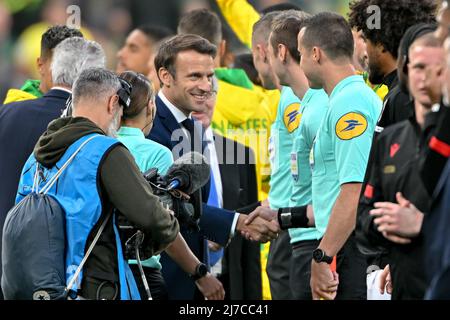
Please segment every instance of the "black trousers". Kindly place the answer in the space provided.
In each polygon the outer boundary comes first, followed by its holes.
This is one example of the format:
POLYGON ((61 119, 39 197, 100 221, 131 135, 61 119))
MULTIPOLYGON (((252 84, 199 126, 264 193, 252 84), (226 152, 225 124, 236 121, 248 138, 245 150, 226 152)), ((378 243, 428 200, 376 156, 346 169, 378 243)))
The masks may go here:
MULTIPOLYGON (((339 285, 336 300, 367 300, 367 291, 366 276, 367 264, 365 256, 360 253, 356 246, 354 235, 351 235, 337 255, 336 268, 339 275, 339 285)), ((295 299, 304 300, 308 300, 312 299, 310 284, 311 271, 312 251, 318 247, 320 240, 312 240, 310 241, 301 241, 292 245, 292 260, 290 281, 292 293, 295 299)))
POLYGON ((295 300, 312 300, 312 296, 310 284, 311 270, 312 252, 320 245, 320 240, 304 240, 292 244, 292 256, 290 272, 290 283, 292 295, 295 300))
POLYGON ((290 288, 290 278, 289 280, 292 251, 290 243, 290 237, 288 231, 281 231, 277 239, 272 240, 270 245, 266 271, 269 279, 271 294, 273 300, 292 300, 292 294, 290 288))
POLYGON ((354 234, 352 234, 337 255, 337 272, 339 275, 339 285, 336 300, 367 300, 367 259, 357 248, 354 234))
MULTIPOLYGON (((143 267, 144 272, 149 286, 151 295, 153 300, 168 300, 168 295, 165 281, 164 280, 161 271, 157 269, 147 267, 143 267)), ((148 298, 142 278, 137 264, 129 264, 130 267, 134 276, 140 295, 142 300, 147 300, 148 298)))

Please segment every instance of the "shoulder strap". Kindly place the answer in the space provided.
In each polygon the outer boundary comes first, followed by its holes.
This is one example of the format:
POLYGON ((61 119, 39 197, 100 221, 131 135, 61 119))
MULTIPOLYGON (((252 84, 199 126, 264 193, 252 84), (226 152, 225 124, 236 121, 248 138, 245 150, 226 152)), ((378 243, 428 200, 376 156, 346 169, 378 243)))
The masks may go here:
POLYGON ((39 193, 46 194, 56 182, 61 175, 68 166, 83 147, 90 141, 96 137, 98 137, 98 135, 94 135, 82 143, 78 148, 69 158, 64 164, 58 171, 47 183, 41 190, 39 193))
MULTIPOLYGON (((97 233, 87 251, 71 280, 67 286, 64 291, 65 296, 67 296, 70 290, 79 276, 83 267, 89 256, 95 246, 109 219, 111 215, 110 212, 102 223, 97 233)), ((87 143, 99 135, 94 135, 83 142, 58 171, 47 183, 41 190, 39 193, 46 194, 53 186, 64 171, 80 151, 87 143)), ((33 187, 37 192, 38 185, 37 180, 39 179, 38 168, 38 164, 36 163, 37 167, 34 179, 33 187)))
POLYGON ((87 251, 76 271, 74 275, 69 283, 65 289, 65 295, 67 296, 72 287, 76 281, 82 269, 90 254, 95 246, 109 219, 111 215, 111 211, 105 219, 99 229, 97 233, 87 251))

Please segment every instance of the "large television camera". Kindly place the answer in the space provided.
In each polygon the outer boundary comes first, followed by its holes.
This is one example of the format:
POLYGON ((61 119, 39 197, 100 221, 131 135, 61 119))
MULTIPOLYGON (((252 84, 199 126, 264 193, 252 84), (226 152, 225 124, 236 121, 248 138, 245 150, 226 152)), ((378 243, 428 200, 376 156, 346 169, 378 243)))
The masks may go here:
MULTIPOLYGON (((158 196, 160 201, 164 207, 171 210, 178 221, 181 229, 190 232, 199 230, 198 224, 202 213, 202 201, 201 188, 208 182, 210 175, 210 168, 204 157, 200 154, 196 152, 190 152, 175 161, 173 165, 168 169, 167 173, 164 177, 158 173, 158 169, 152 168, 144 173, 144 177, 151 187, 154 195, 158 196)), ((129 223, 123 215, 119 215, 118 219, 118 223, 124 251, 126 259, 147 259, 153 255, 151 241, 151 239, 145 237, 144 233, 139 230, 129 223)))
POLYGON ((175 184, 178 184, 176 179, 172 178, 169 176, 160 176, 157 169, 154 168, 144 173, 144 177, 148 181, 152 188, 153 193, 157 196, 164 207, 171 210, 181 226, 189 230, 198 231, 198 221, 202 213, 202 209, 201 188, 189 194, 183 191, 186 188, 180 188, 175 184))

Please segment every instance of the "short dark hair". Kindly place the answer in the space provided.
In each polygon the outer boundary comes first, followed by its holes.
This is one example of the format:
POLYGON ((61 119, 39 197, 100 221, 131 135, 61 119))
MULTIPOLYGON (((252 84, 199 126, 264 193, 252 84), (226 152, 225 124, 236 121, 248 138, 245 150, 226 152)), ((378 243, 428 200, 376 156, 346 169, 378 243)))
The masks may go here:
POLYGON ((305 24, 306 29, 302 40, 305 47, 309 49, 315 46, 320 47, 327 55, 330 59, 335 60, 341 58, 347 58, 352 59, 354 51, 354 41, 351 28, 343 17, 335 13, 327 12, 323 12, 315 15, 308 19, 305 24))
MULTIPOLYGON (((403 36, 399 45, 398 57, 397 61, 398 65, 397 71, 398 75, 400 88, 404 93, 409 94, 407 82, 408 71, 409 55, 409 50, 413 43, 416 43, 416 40, 421 39, 425 35, 432 35, 436 28, 436 24, 431 24, 419 23, 408 28, 403 36)), ((434 36, 435 41, 438 41, 434 36)))
POLYGON ((132 85, 131 97, 131 102, 129 107, 123 109, 123 119, 130 119, 134 118, 141 113, 142 110, 148 105, 149 101, 153 98, 154 94, 153 88, 151 82, 143 75, 139 73, 132 71, 127 71, 120 74, 119 77, 127 81, 132 85))
POLYGON ((138 30, 145 34, 148 39, 152 42, 156 42, 173 35, 174 33, 169 29, 165 27, 146 24, 147 25, 141 25, 136 28, 136 30, 138 30))
POLYGON ((259 79, 259 75, 254 65, 252 53, 244 53, 236 55, 233 64, 233 68, 239 69, 243 69, 247 75, 248 77, 253 83, 261 86, 261 80, 259 79))
MULTIPOLYGON (((419 23, 408 28, 402 38, 400 42, 398 53, 398 57, 403 59, 405 66, 405 68, 409 61, 409 50, 413 43, 418 39, 422 38, 422 36, 429 34, 431 35, 436 29, 436 24, 431 24, 419 23)), ((435 41, 437 39, 434 37, 435 41)))
POLYGON ((194 10, 187 13, 183 15, 178 25, 177 30, 178 34, 195 34, 200 36, 206 39, 210 42, 215 45, 219 45, 222 40, 223 35, 222 32, 222 25, 218 15, 210 10, 204 8, 202 9, 194 10))
POLYGON ((64 40, 68 38, 75 37, 79 37, 83 38, 84 37, 81 31, 77 29, 73 28, 68 28, 70 27, 59 25, 50 27, 42 36, 41 39, 41 57, 50 57, 52 54, 52 50, 60 43, 64 40))
POLYGON ((174 66, 177 55, 181 52, 189 50, 193 50, 199 53, 204 54, 210 55, 211 57, 215 58, 217 51, 216 46, 212 44, 207 40, 197 35, 189 34, 184 35, 177 35, 162 43, 155 58, 155 67, 157 74, 161 68, 165 68, 175 78, 176 72, 174 66))
POLYGON ((260 14, 264 15, 270 12, 277 11, 296 10, 301 11, 301 8, 297 5, 290 3, 279 3, 281 4, 277 4, 269 6, 261 10, 260 14))
POLYGON ((272 23, 277 15, 281 13, 280 11, 274 11, 266 14, 261 17, 253 26, 252 37, 252 41, 255 41, 255 39, 263 39, 267 42, 271 32, 272 24, 272 23))
POLYGON ((300 62, 300 56, 298 50, 297 42, 297 38, 298 34, 304 23, 310 15, 302 11, 294 10, 289 10, 279 14, 274 20, 272 24, 272 31, 270 41, 276 55, 278 52, 278 44, 282 44, 286 46, 290 54, 294 60, 298 63, 300 62))
POLYGON ((436 1, 432 0, 397 0, 393 1, 379 0, 353 0, 350 4, 349 22, 351 27, 357 30, 362 30, 364 37, 374 44, 381 44, 394 58, 398 58, 398 50, 401 39, 410 26, 420 23, 431 23, 435 21, 435 16, 437 8, 436 1), (368 6, 378 6, 380 10, 381 29, 371 28, 367 25, 368 18, 373 14, 371 11, 367 12, 368 6))

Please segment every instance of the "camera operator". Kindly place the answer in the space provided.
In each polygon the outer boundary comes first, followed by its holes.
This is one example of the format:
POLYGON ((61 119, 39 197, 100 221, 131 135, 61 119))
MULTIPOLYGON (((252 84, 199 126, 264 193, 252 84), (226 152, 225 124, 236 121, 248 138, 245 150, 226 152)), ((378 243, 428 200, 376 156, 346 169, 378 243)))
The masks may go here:
MULTIPOLYGON (((164 175, 173 163, 172 153, 168 148, 144 137, 151 131, 156 109, 154 102, 155 97, 151 82, 143 75, 132 71, 121 73, 119 77, 129 82, 132 86, 131 100, 130 107, 124 110, 121 128, 118 133, 118 138, 129 150, 134 157, 139 168, 143 173, 152 168, 157 168, 160 174, 164 175)), ((165 251, 187 274, 195 275, 197 268, 203 267, 187 245, 182 236, 179 232, 177 238, 165 251)), ((160 255, 156 255, 142 262, 146 278, 149 283, 150 291, 153 299, 157 300, 168 299, 166 285, 161 273, 160 255)), ((193 278, 200 292, 209 300, 224 298, 223 284, 208 272, 200 278, 193 278)), ((140 277, 139 270, 134 260, 128 260, 136 280, 142 297, 146 294, 140 277)))
MULTIPOLYGON (((178 223, 173 215, 165 210, 142 175, 131 154, 115 137, 121 118, 123 109, 129 106, 128 100, 130 87, 123 84, 114 73, 100 68, 84 70, 73 85, 73 116, 58 119, 50 123, 46 131, 40 138, 31 156, 25 165, 19 186, 17 201, 30 192, 31 186, 26 183, 32 181, 36 171, 36 160, 42 169, 50 169, 61 166, 78 148, 82 147, 79 152, 49 192, 60 204, 65 212, 67 237, 66 268, 66 284, 72 278, 85 252, 103 221, 107 221, 105 228, 89 257, 78 280, 77 294, 86 299, 136 299, 140 298, 133 276, 123 256, 116 225, 116 209, 120 211, 131 223, 144 232, 145 237, 151 240, 151 248, 155 254, 165 249, 177 236, 179 229, 178 223)), ((43 177, 48 170, 44 170, 43 177)))

